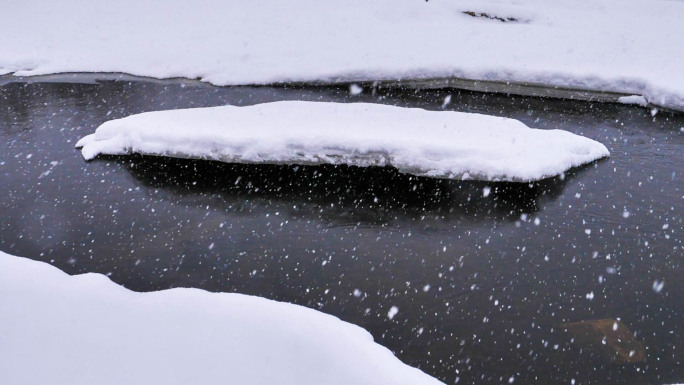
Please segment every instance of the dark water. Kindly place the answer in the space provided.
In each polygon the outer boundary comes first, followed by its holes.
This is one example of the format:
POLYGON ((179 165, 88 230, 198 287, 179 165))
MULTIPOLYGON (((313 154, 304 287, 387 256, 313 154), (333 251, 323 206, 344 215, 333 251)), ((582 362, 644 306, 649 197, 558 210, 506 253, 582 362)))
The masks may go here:
POLYGON ((345 89, 229 88, 174 83, 109 81, 98 84, 17 83, 0 86, 0 250, 52 263, 69 273, 99 272, 134 290, 145 291, 184 286, 257 295, 319 309, 365 328, 403 360, 448 383, 497 384, 501 383, 580 384, 659 384, 684 381, 684 286, 683 282, 684 117, 624 106, 448 91, 382 91, 351 97, 345 89), (566 176, 530 185, 451 182, 410 177, 386 168, 247 166, 141 157, 101 158, 86 164, 72 145, 107 120, 151 110, 231 104, 243 105, 286 99, 347 102, 362 101, 440 109, 447 94, 453 94, 449 109, 513 117, 538 128, 561 128, 599 140, 610 148, 612 158, 569 172, 566 176), (619 318, 646 348, 646 361, 634 364, 617 364, 573 341, 558 327, 561 323, 602 318, 619 318), (393 320, 386 315, 393 305, 399 309, 393 320))

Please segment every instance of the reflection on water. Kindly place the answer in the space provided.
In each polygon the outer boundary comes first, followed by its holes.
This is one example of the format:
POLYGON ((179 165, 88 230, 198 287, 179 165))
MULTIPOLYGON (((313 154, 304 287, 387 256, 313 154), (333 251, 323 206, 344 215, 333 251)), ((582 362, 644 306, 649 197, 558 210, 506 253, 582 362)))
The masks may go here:
POLYGON ((443 220, 454 219, 471 221, 516 220, 523 214, 536 212, 546 202, 560 196, 566 183, 583 170, 575 169, 562 176, 528 184, 499 182, 457 181, 434 179, 403 174, 391 167, 379 167, 363 168, 340 165, 302 166, 228 164, 219 162, 137 156, 106 158, 120 163, 145 186, 168 190, 177 195, 208 194, 219 194, 225 202, 236 204, 247 199, 268 204, 276 201, 303 207, 309 204, 317 207, 317 214, 338 225, 352 223, 386 225, 398 220, 420 220, 427 215, 439 217, 443 220))
POLYGON ((70 273, 97 271, 134 290, 152 290, 181 286, 259 295, 316 308, 368 329, 377 341, 393 350, 401 359, 449 383, 500 384, 513 378, 515 383, 635 384, 683 382, 684 368, 681 361, 684 300, 682 255, 684 188, 680 171, 684 162, 684 118, 631 107, 469 93, 450 90, 418 91, 379 90, 351 97, 346 89, 324 88, 214 87, 182 82, 94 82, 90 84, 12 83, 0 86, 0 249, 51 263, 70 273), (599 140, 611 149, 611 158, 571 172, 565 176, 528 185, 445 181, 401 175, 391 168, 261 166, 141 157, 105 157, 86 163, 72 145, 106 120, 151 110, 232 104, 241 105, 288 99, 347 102, 360 101, 440 109, 447 94, 453 94, 449 109, 513 117, 541 129, 561 128, 599 140), (646 349, 644 362, 622 364, 572 340, 561 325, 579 320, 618 319, 646 349), (392 305, 400 310, 392 320, 386 315, 392 305))

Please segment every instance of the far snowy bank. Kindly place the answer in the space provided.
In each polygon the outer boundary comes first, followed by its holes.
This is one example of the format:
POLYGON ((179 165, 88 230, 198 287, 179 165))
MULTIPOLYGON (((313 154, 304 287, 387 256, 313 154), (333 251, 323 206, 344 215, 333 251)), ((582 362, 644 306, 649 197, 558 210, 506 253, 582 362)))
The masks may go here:
POLYGON ((98 274, 70 276, 47 264, 0 253, 0 383, 5 384, 242 384, 293 384, 300 385, 341 384, 400 384, 413 385, 442 383, 419 370, 403 364, 387 349, 374 343, 369 332, 331 316, 299 306, 241 294, 211 293, 195 289, 175 289, 149 293, 137 293, 124 289, 98 274))
POLYGON ((454 179, 471 179, 493 181, 534 181, 561 174, 570 169, 610 155, 605 146, 593 140, 564 131, 531 129, 517 120, 485 115, 446 111, 432 111, 375 104, 355 103, 350 104, 290 101, 261 104, 245 107, 230 106, 150 112, 105 122, 94 133, 81 139, 75 146, 81 147, 84 158, 88 160, 100 154, 118 155, 135 153, 185 158, 208 159, 235 163, 296 164, 343 164, 359 166, 393 166, 403 172, 419 176, 454 179))
POLYGON ((286 3, 259 0, 222 2, 178 0, 172 3, 156 0, 143 3, 123 0, 115 6, 100 0, 90 2, 33 0, 5 4, 4 14, 9 15, 0 25, 3 42, 0 46, 0 74, 13 73, 18 76, 76 72, 112 72, 160 78, 179 77, 199 79, 218 85, 235 85, 298 82, 334 83, 339 82, 398 83, 419 87, 449 86, 490 91, 618 101, 623 96, 642 96, 647 104, 684 111, 684 71, 680 70, 684 57, 684 1, 610 0, 583 1, 507 0, 419 1, 415 0, 335 1, 294 0, 286 3))

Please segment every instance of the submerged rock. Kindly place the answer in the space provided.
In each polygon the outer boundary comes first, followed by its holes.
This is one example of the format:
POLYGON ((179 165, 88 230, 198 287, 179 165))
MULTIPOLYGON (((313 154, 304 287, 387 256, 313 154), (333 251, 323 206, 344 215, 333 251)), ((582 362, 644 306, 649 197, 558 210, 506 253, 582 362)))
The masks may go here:
POLYGON ((562 324, 561 328, 565 331, 572 337, 575 344, 598 354, 602 357, 613 362, 621 364, 631 364, 641 362, 645 360, 645 347, 634 336, 632 332, 621 322, 615 319, 607 318, 608 319, 587 320, 576 322, 562 324))

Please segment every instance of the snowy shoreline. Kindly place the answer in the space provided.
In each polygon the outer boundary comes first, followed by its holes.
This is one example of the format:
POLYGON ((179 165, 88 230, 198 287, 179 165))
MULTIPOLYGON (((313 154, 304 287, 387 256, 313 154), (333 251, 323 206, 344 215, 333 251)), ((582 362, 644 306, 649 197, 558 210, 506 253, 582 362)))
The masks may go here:
POLYGON ((0 49, 0 74, 27 76, 67 73, 123 73, 160 79, 179 77, 197 79, 216 85, 329 84, 378 81, 428 87, 446 84, 494 92, 555 95, 559 97, 595 99, 601 93, 643 97, 647 104, 684 112, 684 74, 681 70, 684 41, 681 19, 684 3, 671 1, 599 0, 593 2, 525 0, 424 2, 409 0, 348 1, 343 3, 300 0, 283 4, 263 1, 225 3, 177 1, 172 8, 165 2, 154 0, 143 4, 125 0, 115 10, 104 2, 67 1, 56 4, 43 0, 8 4, 5 11, 13 16, 0 25, 0 31, 6 38, 0 49))
MULTIPOLYGON (((508 80, 484 80, 448 77, 442 78, 423 78, 385 79, 329 80, 317 80, 297 82, 281 82, 261 84, 222 85, 228 87, 232 86, 313 87, 349 87, 357 84, 368 93, 375 89, 408 89, 423 90, 446 89, 558 99, 588 101, 632 105, 675 113, 684 113, 684 105, 651 102, 639 92, 640 87, 634 87, 621 90, 583 88, 579 87, 574 88, 562 82, 557 85, 550 84, 517 82, 508 80), (630 88, 636 92, 627 92, 630 88)), ((183 77, 174 77, 160 78, 126 73, 108 72, 65 72, 51 74, 20 76, 11 73, 0 76, 0 86, 12 83, 39 83, 43 82, 54 83, 95 84, 104 81, 140 81, 158 83, 178 82, 188 85, 199 85, 206 84, 221 87, 201 79, 194 79, 183 77)))
POLYGON ((470 180, 528 182, 557 176, 572 168, 609 156, 609 151, 602 143, 565 131, 532 129, 517 120, 479 114, 448 111, 429 111, 417 108, 405 108, 379 104, 284 101, 241 107, 229 106, 148 112, 106 122, 96 129, 95 133, 84 137, 76 144, 85 159, 90 160, 100 154, 113 155, 137 154, 215 160, 231 163, 294 164, 306 165, 341 164, 356 166, 392 166, 404 173, 435 178, 470 180))
POLYGON ((404 364, 387 349, 373 342, 372 336, 364 329, 315 310, 296 305, 236 293, 212 293, 197 289, 181 288, 145 293, 132 292, 114 283, 103 275, 91 273, 71 276, 48 264, 0 252, 0 384, 227 384, 401 384, 442 384, 437 379, 404 364))

